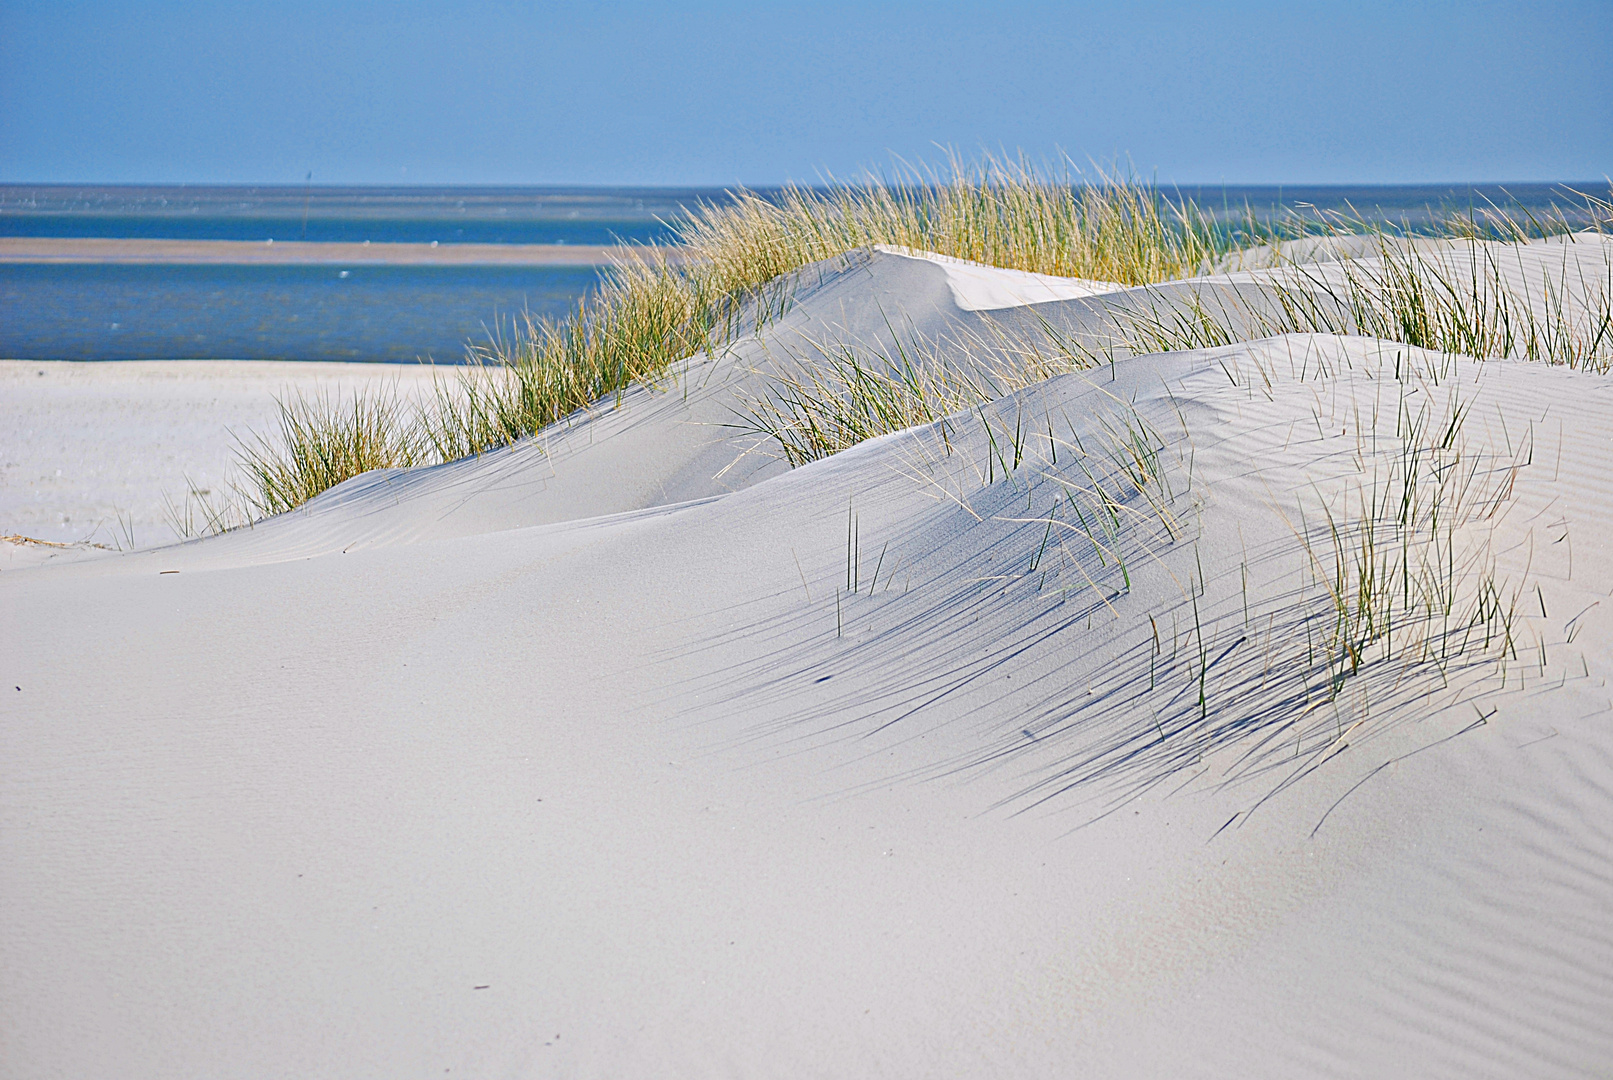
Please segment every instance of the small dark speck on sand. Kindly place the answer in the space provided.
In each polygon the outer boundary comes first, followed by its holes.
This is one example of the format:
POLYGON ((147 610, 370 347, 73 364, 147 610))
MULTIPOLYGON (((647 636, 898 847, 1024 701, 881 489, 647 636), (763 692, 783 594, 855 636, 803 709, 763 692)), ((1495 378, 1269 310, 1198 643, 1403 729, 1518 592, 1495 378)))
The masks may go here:
POLYGON ((815 680, 815 683, 820 683, 828 681, 833 677, 830 675, 825 675, 815 680))
POLYGON ((486 984, 482 985, 478 985, 473 987, 473 989, 478 990, 484 990, 490 988, 490 984, 486 984))

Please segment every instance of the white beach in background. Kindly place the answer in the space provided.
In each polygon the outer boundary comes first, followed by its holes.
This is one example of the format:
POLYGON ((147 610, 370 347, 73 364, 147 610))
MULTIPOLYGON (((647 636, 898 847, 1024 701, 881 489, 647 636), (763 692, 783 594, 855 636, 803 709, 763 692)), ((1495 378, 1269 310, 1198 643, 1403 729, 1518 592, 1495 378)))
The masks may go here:
MULTIPOLYGON (((170 504, 182 507, 189 485, 222 495, 231 477, 237 443, 233 435, 271 434, 276 428, 276 398, 322 394, 343 395, 394 387, 403 398, 431 392, 433 369, 424 365, 247 361, 161 361, 83 362, 0 360, 0 533, 69 544, 97 544, 111 549, 156 546, 181 539, 172 526, 170 504)), ((63 553, 38 546, 0 543, 0 568, 63 553)))
MULTIPOLYGON (((875 251, 813 269, 789 313, 721 358, 694 358, 669 382, 521 444, 448 466, 362 475, 278 519, 200 542, 0 573, 0 1040, 14 1076, 1055 1077, 1593 1077, 1613 1054, 1613 378, 1523 362, 1458 360, 1376 340, 1309 334, 1131 360, 1034 385, 948 423, 885 436, 790 471, 732 424, 780 363, 807 363, 814 340, 876 341, 896 324, 930 336, 1033 300, 1023 275, 875 251), (1512 599, 1509 652, 1496 641, 1425 664, 1370 663, 1325 693, 1309 680, 1329 601, 1306 529, 1411 461, 1408 416, 1461 428, 1422 459, 1472 470, 1454 587, 1466 604, 1487 580, 1512 599), (1052 510, 1088 490, 1097 447, 1133 423, 1156 435, 1158 504, 1119 507, 1110 549, 1082 545, 1052 510)), ((161 423, 250 422, 247 386, 225 414, 186 387, 221 375, 139 384, 150 410, 110 405, 133 394, 82 367, 103 422, 43 405, 27 452, 37 475, 52 452, 156 489, 200 465, 166 453, 161 423)), ((1075 281, 1035 315, 1060 321, 1127 293, 1075 281)))

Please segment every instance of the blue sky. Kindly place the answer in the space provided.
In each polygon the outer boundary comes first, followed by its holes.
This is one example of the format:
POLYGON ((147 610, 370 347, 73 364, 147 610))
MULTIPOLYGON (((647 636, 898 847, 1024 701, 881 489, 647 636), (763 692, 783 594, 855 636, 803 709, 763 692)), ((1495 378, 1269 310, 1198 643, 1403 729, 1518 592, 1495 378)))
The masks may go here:
POLYGON ((317 183, 766 184, 888 164, 891 154, 934 159, 936 144, 1130 161, 1167 183, 1272 183, 1593 180, 1613 172, 1613 3, 1175 3, 1020 5, 892 4, 681 4, 299 3, 0 3, 0 180, 16 182, 301 182, 309 170, 317 183))

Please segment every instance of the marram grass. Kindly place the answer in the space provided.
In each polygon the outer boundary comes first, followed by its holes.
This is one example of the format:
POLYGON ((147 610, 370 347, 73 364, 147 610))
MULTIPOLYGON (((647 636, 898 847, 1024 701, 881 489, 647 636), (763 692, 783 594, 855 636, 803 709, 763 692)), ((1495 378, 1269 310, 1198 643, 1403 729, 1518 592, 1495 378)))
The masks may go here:
POLYGON ((1213 347, 1291 333, 1315 333, 1366 336, 1474 359, 1507 358, 1534 361, 1601 373, 1613 369, 1613 259, 1604 247, 1602 265, 1587 275, 1582 266, 1509 277, 1519 241, 1498 242, 1460 236, 1431 251, 1399 237, 1378 234, 1366 254, 1322 264, 1280 265, 1257 283, 1184 298, 1143 296, 1111 312, 1112 334, 1099 348, 1107 356, 1213 347))
POLYGON ((358 393, 349 402, 323 395, 299 396, 279 402, 279 441, 257 436, 255 442, 242 442, 239 455, 248 479, 243 501, 253 517, 267 517, 297 507, 319 493, 361 473, 375 469, 409 467, 429 459, 417 421, 399 402, 394 390, 389 388, 371 393, 358 393))

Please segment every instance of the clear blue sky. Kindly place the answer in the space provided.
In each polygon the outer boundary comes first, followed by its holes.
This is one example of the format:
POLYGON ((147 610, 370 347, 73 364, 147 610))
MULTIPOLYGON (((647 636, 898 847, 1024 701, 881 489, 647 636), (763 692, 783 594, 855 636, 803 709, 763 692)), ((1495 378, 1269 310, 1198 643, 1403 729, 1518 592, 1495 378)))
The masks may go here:
POLYGON ((1613 173, 1613 0, 1553 3, 1145 3, 984 5, 868 3, 567 5, 405 2, 0 2, 0 181, 300 183, 311 169, 316 183, 766 184, 935 155, 934 144, 1106 159, 1122 154, 1164 182, 1259 183, 1587 180, 1613 173))

